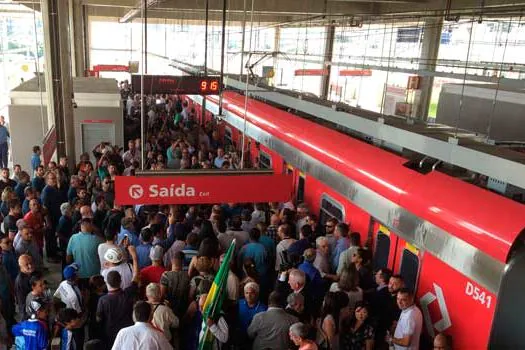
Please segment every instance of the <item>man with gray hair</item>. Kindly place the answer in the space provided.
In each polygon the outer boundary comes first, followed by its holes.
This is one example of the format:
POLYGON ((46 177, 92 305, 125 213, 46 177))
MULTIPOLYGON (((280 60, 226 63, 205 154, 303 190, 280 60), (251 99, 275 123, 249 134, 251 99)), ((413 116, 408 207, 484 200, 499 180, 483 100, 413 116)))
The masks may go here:
POLYGON ((244 287, 244 298, 240 299, 238 303, 238 328, 241 332, 241 336, 239 339, 240 348, 249 347, 249 342, 247 332, 248 328, 256 314, 263 312, 267 310, 267 306, 260 302, 259 297, 259 293, 260 289, 258 284, 254 282, 248 282, 244 287))
POLYGON ((147 302, 151 305, 152 311, 152 323, 157 329, 161 330, 172 345, 178 343, 178 341, 171 341, 177 339, 175 331, 172 334, 172 329, 179 327, 179 320, 170 308, 162 303, 162 295, 160 285, 157 283, 149 283, 146 288, 146 294, 147 302))
POLYGON ((309 331, 309 327, 303 323, 299 322, 293 324, 289 329, 289 335, 291 340, 295 345, 299 347, 300 350, 317 350, 318 348, 316 344, 312 341, 308 339, 309 331))
POLYGON ((298 318, 300 322, 307 323, 311 322, 311 318, 304 314, 305 301, 303 295, 298 293, 290 293, 287 298, 287 305, 285 309, 287 313, 298 318))

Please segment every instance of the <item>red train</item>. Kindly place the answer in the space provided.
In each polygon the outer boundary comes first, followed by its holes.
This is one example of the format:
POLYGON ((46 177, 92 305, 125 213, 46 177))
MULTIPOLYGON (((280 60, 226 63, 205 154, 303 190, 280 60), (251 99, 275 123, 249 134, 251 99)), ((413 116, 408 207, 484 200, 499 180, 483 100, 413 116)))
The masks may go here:
MULTIPOLYGON (((403 275, 408 285, 416 290, 417 300, 423 312, 426 330, 431 336, 441 331, 453 336, 455 349, 525 349, 525 307, 525 206, 437 171, 423 174, 404 166, 408 160, 361 141, 256 100, 249 99, 245 133, 250 139, 250 155, 259 158, 261 167, 273 168, 276 173, 288 172, 294 176, 296 199, 305 201, 313 213, 319 213, 322 221, 331 216, 350 224, 352 230, 360 233, 363 239, 371 241, 375 267, 387 267, 403 275)), ((224 136, 239 145, 244 124, 243 120, 245 96, 227 91, 224 95, 224 136)), ((218 112, 218 99, 207 97, 207 119, 218 112)), ((191 96, 199 116, 203 97, 191 96)))

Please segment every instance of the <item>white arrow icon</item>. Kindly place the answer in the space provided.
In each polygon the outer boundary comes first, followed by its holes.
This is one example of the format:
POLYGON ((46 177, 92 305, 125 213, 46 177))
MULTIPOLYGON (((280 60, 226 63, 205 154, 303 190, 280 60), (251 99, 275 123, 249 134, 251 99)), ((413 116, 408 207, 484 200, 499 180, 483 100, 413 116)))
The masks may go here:
POLYGON ((443 292, 441 287, 434 283, 433 285, 436 295, 431 292, 427 292, 424 296, 420 298, 420 303, 423 313, 427 330, 430 336, 435 337, 434 327, 438 332, 442 332, 451 326, 451 322, 449 314, 447 308, 443 292), (438 301, 439 307, 442 317, 442 319, 434 323, 432 321, 429 309, 429 305, 437 299, 438 301))
POLYGON ((144 194, 144 190, 142 186, 140 185, 134 184, 136 185, 131 185, 129 188, 129 194, 133 199, 137 199, 141 198, 144 194))

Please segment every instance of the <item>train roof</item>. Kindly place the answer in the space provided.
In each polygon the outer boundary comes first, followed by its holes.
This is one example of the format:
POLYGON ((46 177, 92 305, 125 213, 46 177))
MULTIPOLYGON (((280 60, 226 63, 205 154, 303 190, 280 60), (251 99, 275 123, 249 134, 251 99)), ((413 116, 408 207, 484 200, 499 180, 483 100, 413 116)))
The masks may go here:
MULTIPOLYGON (((423 174, 403 165, 409 160, 326 127, 253 99, 249 99, 247 117, 248 121, 294 147, 295 149, 323 162, 340 173, 435 225, 497 259, 505 263, 513 244, 525 226, 525 206, 481 188, 436 171, 423 174)), ((232 92, 224 92, 224 107, 239 115, 243 116, 245 96, 232 92)))

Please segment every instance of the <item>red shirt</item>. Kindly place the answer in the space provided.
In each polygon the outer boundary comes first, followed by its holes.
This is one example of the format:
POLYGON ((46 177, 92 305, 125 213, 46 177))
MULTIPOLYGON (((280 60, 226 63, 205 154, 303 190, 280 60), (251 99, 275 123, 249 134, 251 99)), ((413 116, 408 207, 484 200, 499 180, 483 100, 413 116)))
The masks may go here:
POLYGON ((160 283, 160 280, 163 273, 167 271, 166 267, 160 266, 152 266, 154 265, 143 268, 140 273, 140 275, 141 281, 146 285, 150 283, 160 283))
POLYGON ((39 247, 43 247, 44 243, 44 225, 45 223, 44 218, 41 212, 34 213, 30 211, 24 216, 24 220, 33 231, 33 235, 39 247))

